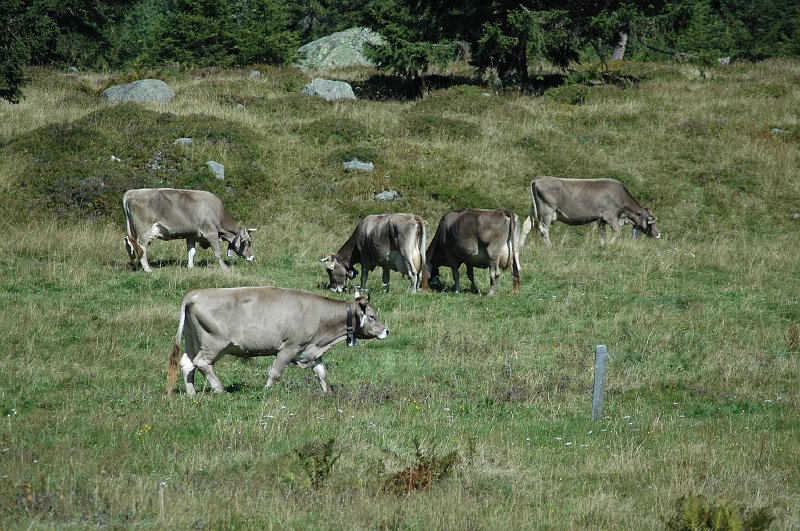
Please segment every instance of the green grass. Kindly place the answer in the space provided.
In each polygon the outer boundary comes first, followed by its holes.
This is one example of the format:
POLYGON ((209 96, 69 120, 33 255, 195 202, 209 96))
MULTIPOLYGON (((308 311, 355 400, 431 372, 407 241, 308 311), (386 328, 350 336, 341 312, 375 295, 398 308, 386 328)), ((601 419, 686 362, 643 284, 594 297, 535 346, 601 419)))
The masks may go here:
POLYGON ((252 81, 245 71, 205 71, 168 78, 178 96, 167 108, 107 107, 91 95, 113 77, 33 70, 33 83, 21 105, 0 107, 0 291, 0 528, 460 528, 663 528, 683 499, 735 505, 741 514, 769 506, 778 529, 800 528, 800 356, 796 339, 800 318, 799 232, 800 182, 798 143, 787 137, 798 130, 800 62, 773 61, 720 68, 703 81, 687 67, 631 64, 627 73, 639 80, 627 88, 595 85, 577 99, 493 95, 457 88, 433 93, 420 102, 369 101, 329 104, 296 95, 303 82, 295 71, 272 70, 252 81), (326 356, 333 396, 323 396, 311 371, 290 367, 273 389, 263 390, 271 359, 221 360, 216 370, 230 394, 165 397, 166 365, 184 292, 201 286, 273 285, 318 291, 326 276, 319 258, 338 249, 364 214, 407 210, 424 216, 432 231, 445 211, 468 206, 528 211, 527 181, 539 174, 618 178, 658 216, 662 240, 624 238, 601 248, 595 228, 553 225, 549 250, 536 238, 522 250, 522 291, 512 297, 510 273, 503 274, 495 298, 449 292, 409 295, 406 281, 393 272, 391 293, 380 293, 380 271, 370 275, 374 307, 391 331, 390 339, 335 347, 326 356), (198 252, 199 267, 186 270, 183 242, 155 242, 150 250, 154 273, 130 272, 122 243, 123 219, 108 188, 126 178, 201 185, 203 163, 226 156, 226 183, 212 183, 242 223, 255 227, 256 262, 236 261, 222 273, 208 251, 198 252), (604 418, 591 422, 593 346, 606 343, 611 354, 604 418), (392 486, 406 474, 445 462, 453 468, 408 497, 392 486), (88 208, 80 195, 57 193, 86 178, 104 179, 102 208, 88 208), (375 159, 373 174, 345 171, 339 163, 353 156, 375 159), (185 152, 171 143, 187 126, 206 141, 185 152), (320 476, 308 467, 313 450, 340 457, 320 476), (403 195, 394 203, 377 203, 373 195, 391 187, 403 195), (151 172, 145 166, 159 150, 168 155, 165 169, 151 172), (128 163, 110 167, 111 153, 128 163))

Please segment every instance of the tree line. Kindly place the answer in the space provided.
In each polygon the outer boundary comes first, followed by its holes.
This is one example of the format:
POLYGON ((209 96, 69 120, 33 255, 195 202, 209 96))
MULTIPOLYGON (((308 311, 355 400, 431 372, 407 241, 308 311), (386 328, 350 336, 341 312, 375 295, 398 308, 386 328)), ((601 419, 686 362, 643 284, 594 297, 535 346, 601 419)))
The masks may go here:
POLYGON ((286 65, 298 59, 298 46, 333 32, 357 26, 369 27, 385 36, 386 44, 369 47, 368 54, 380 68, 419 83, 431 66, 442 66, 463 59, 482 71, 491 71, 502 86, 525 86, 534 65, 551 64, 565 69, 579 61, 605 62, 613 57, 637 60, 662 60, 685 56, 706 62, 721 57, 757 59, 773 56, 800 56, 800 3, 783 0, 655 0, 649 1, 499 0, 479 2, 416 0, 0 0, 0 97, 16 103, 22 95, 27 65, 66 67, 95 70, 157 68, 165 65, 234 67, 255 64, 286 65))

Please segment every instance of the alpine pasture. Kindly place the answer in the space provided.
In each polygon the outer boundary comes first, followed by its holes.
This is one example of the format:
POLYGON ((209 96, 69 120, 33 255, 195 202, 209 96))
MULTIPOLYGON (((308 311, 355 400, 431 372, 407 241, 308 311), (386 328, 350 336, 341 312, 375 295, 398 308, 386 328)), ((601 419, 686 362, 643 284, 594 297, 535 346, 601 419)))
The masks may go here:
MULTIPOLYGON (((491 93, 467 82, 434 88, 418 101, 383 98, 368 69, 339 72, 361 98, 335 104, 299 94, 310 78, 295 70, 264 67, 255 79, 245 69, 143 72, 166 81, 178 94, 167 106, 103 104, 97 94, 122 76, 34 69, 20 105, 0 103, 0 528, 417 529, 662 528, 682 512, 681 500, 705 500, 745 517, 765 510, 779 529, 800 529, 800 62, 771 60, 710 68, 703 77, 688 64, 619 63, 620 85, 566 85, 531 95, 491 93), (340 343, 324 356, 333 393, 325 397, 310 370, 289 367, 274 388, 263 389, 272 358, 222 359, 215 368, 229 393, 213 395, 198 372, 196 398, 163 390, 182 295, 191 288, 262 285, 321 291, 328 277, 319 259, 337 250, 365 214, 406 211, 423 216, 432 234, 442 213, 459 208, 509 208, 524 218, 530 205, 529 181, 537 175, 618 179, 657 216, 662 239, 632 239, 628 228, 615 243, 599 246, 596 226, 552 225, 550 249, 534 233, 521 251, 522 289, 512 296, 510 270, 503 274, 495 296, 429 291, 412 295, 395 272, 390 293, 381 292, 379 270, 370 275, 372 306, 392 333, 385 341, 361 341, 351 349, 340 343), (129 271, 120 191, 144 186, 210 189, 254 235, 255 262, 228 258, 229 271, 222 271, 209 251, 198 250, 195 269, 187 270, 185 243, 156 241, 149 250, 152 273, 129 271), (591 421, 593 351, 600 343, 610 351, 603 419, 591 421), (376 164, 373 173, 345 169, 341 163, 356 158, 376 164), (225 165, 225 181, 217 180, 205 165, 209 159, 225 165), (395 202, 377 201, 374 195, 392 189, 401 195, 395 202), (192 145, 174 145, 178 137, 194 138, 192 145)), ((478 269, 477 280, 485 294, 489 274, 478 269)))

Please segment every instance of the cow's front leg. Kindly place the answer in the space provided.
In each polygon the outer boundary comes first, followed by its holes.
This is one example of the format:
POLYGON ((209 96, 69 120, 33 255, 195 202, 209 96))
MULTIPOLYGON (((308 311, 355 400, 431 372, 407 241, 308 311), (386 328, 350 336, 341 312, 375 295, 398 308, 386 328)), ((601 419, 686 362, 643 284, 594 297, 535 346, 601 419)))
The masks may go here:
POLYGON ((274 362, 270 368, 268 378, 265 387, 270 388, 276 381, 280 379, 283 371, 293 356, 288 358, 283 356, 279 354, 274 362))
POLYGON ((207 237, 207 240, 214 254, 218 261, 220 266, 223 270, 228 268, 227 264, 224 261, 221 249, 219 237, 211 236, 213 237, 207 237))
POLYGON ((389 292, 390 273, 390 269, 387 267, 383 267, 382 270, 382 285, 384 292, 389 292))
POLYGON ((312 368, 315 374, 318 378, 323 391, 326 394, 330 393, 330 388, 327 381, 327 371, 325 366, 323 363, 321 358, 317 358, 313 363, 312 368))
POLYGON ((361 277, 360 286, 361 290, 367 289, 366 288, 368 278, 369 270, 362 262, 361 277))
POLYGON ((459 270, 459 266, 451 266, 451 269, 454 282, 454 290, 457 294, 461 292, 460 277, 459 270))
POLYGON ((474 270, 473 266, 469 265, 466 266, 467 270, 467 276, 471 283, 471 289, 472 293, 479 293, 479 290, 476 283, 474 275, 474 270))
POLYGON ((599 219, 598 224, 598 230, 600 245, 604 245, 606 242, 606 227, 607 225, 605 221, 599 219))
POLYGON ((194 268, 194 260, 196 253, 196 242, 192 239, 187 239, 186 242, 188 259, 187 264, 187 268, 194 268))

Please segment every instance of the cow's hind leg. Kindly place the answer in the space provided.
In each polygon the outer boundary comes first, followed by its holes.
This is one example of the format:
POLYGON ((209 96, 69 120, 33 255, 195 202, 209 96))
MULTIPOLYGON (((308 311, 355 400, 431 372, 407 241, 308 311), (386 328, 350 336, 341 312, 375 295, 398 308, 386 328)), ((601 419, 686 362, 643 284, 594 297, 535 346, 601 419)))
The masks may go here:
POLYGON ((390 269, 387 267, 383 267, 382 270, 382 285, 384 292, 389 292, 390 274, 390 269))
POLYGON ((496 286, 500 276, 500 270, 498 262, 492 261, 489 266, 490 287, 487 295, 492 296, 494 295, 496 286))
POLYGON ((150 273, 148 272, 152 272, 147 256, 147 250, 150 242, 146 242, 141 245, 141 253, 140 262, 144 271, 150 273))
POLYGON ((467 265, 466 268, 467 272, 467 276, 471 283, 471 289, 472 293, 480 293, 479 289, 475 280, 474 273, 474 269, 472 265, 467 265))
POLYGON ((188 354, 184 353, 180 361, 180 365, 184 380, 187 395, 192 396, 196 395, 196 390, 194 384, 195 367, 188 354))
POLYGON ((327 381, 327 372, 326 368, 321 359, 322 358, 318 358, 312 363, 312 368, 315 374, 318 378, 321 386, 324 393, 330 393, 330 388, 327 381))
POLYGON ((201 370, 215 393, 222 393, 224 390, 220 380, 216 375, 213 369, 213 364, 218 358, 221 351, 202 348, 194 359, 193 362, 194 367, 201 370))

